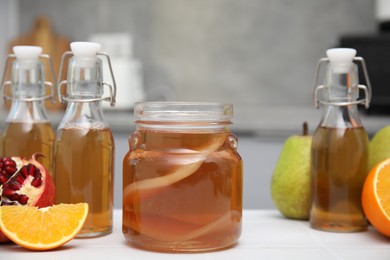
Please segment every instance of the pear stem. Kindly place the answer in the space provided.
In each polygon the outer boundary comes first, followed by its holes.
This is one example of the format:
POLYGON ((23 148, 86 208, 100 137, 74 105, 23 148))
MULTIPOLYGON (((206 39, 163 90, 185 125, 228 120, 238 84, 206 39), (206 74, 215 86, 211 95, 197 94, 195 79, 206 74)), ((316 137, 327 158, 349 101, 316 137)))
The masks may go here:
POLYGON ((308 124, 309 123, 305 122, 303 124, 303 136, 307 136, 308 134, 308 124))

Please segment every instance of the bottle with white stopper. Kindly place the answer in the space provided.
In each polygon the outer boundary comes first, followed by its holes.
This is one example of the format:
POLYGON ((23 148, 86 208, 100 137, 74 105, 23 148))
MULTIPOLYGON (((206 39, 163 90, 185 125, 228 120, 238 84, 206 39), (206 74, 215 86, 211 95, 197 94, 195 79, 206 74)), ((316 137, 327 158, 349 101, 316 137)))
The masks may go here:
POLYGON ((112 85, 102 81, 102 60, 97 56, 105 56, 110 66, 110 60, 108 55, 100 52, 100 45, 92 42, 72 42, 71 47, 72 52, 65 52, 62 58, 60 75, 66 55, 73 56, 69 59, 67 79, 57 84, 61 102, 68 102, 65 114, 58 128, 54 146, 54 180, 56 187, 56 203, 74 203, 85 202, 89 204, 89 213, 82 229, 78 237, 94 237, 112 233, 113 193, 114 159, 114 139, 108 124, 104 118, 101 102, 105 100, 109 101, 113 107, 115 103, 115 81, 111 69, 112 85), (107 97, 103 96, 103 90, 105 86, 109 87, 111 95, 107 97), (61 96, 61 88, 66 84, 66 94, 61 96))
POLYGON ((364 181, 368 172, 368 139, 367 134, 361 122, 357 106, 362 103, 367 109, 371 98, 371 88, 364 60, 360 57, 356 57, 356 50, 347 48, 337 48, 327 50, 327 58, 321 59, 318 65, 317 76, 315 84, 314 99, 317 108, 320 103, 323 107, 324 112, 321 120, 313 135, 311 164, 312 168, 311 182, 312 204, 310 219, 311 227, 315 229, 336 232, 351 232, 367 230, 367 222, 361 204, 361 194, 364 181), (358 68, 355 62, 361 62, 367 87, 358 83, 358 68), (323 63, 327 63, 324 84, 317 86, 319 72, 323 63), (365 97, 360 99, 359 96, 360 90, 365 93, 365 97))
POLYGON ((0 136, 0 156, 7 157, 13 156, 30 157, 35 153, 40 153, 44 155, 38 159, 48 171, 51 171, 54 135, 52 126, 48 118, 44 102, 48 99, 54 100, 54 85, 50 82, 45 81, 44 68, 44 64, 40 59, 48 59, 53 78, 54 80, 54 70, 49 55, 42 54, 42 48, 37 46, 13 46, 13 54, 8 55, 4 71, 1 87, 4 100, 11 100, 12 104, 8 115, 1 129, 0 136), (8 64, 12 60, 12 64, 10 80, 6 80, 8 64), (51 88, 50 95, 46 95, 46 87, 51 88))

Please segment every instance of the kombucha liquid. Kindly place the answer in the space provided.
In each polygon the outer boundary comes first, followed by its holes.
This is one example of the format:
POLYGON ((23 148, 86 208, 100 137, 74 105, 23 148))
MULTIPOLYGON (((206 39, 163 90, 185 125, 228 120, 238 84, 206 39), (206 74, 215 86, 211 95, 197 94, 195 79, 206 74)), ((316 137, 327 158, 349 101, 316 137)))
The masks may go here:
POLYGON ((355 128, 348 128, 344 129, 319 127, 313 137, 312 152, 312 187, 313 201, 310 220, 311 226, 316 229, 339 232, 349 232, 365 230, 367 227, 367 222, 362 209, 361 200, 362 187, 368 172, 368 137, 363 127, 355 128))
POLYGON ((123 171, 123 232, 126 239, 135 246, 157 251, 207 251, 227 247, 235 243, 241 233, 242 191, 242 160, 227 140, 231 133, 198 133, 158 132, 146 130, 132 136, 131 142, 138 140, 142 143, 135 149, 131 150, 124 158, 123 171))
POLYGON ((114 142, 112 134, 109 129, 72 128, 66 128, 62 130, 55 143, 54 181, 56 186, 56 203, 72 203, 85 202, 89 204, 89 212, 85 223, 81 231, 78 236, 81 237, 97 236, 106 234, 112 231, 113 188, 114 158, 114 142))
POLYGON ((51 172, 52 168, 52 159, 54 136, 54 132, 50 123, 48 122, 9 122, 0 138, 0 155, 4 157, 16 156, 25 157, 31 157, 35 153, 41 153, 45 156, 37 159, 40 161, 47 171, 51 172))

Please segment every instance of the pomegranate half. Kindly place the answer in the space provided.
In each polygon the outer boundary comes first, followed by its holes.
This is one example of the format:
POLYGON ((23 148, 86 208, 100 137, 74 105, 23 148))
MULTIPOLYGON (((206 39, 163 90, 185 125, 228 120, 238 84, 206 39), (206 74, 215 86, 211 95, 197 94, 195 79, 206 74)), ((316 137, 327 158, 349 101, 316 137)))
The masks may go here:
MULTIPOLYGON (((10 157, 0 157, 0 206, 9 205, 14 205, 44 207, 53 205, 55 201, 55 187, 51 176, 43 166, 43 165, 36 160, 43 154, 35 153, 32 158, 10 157)), ((8 241, 0 231, 0 243, 3 242, 8 241)))

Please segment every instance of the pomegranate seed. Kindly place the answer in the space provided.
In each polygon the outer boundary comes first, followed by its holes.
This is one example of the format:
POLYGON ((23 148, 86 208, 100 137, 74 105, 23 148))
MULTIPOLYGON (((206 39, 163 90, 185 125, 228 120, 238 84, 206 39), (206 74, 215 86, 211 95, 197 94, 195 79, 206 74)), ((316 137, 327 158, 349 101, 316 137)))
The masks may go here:
POLYGON ((8 198, 13 201, 18 201, 20 198, 22 196, 16 193, 13 194, 8 198))
POLYGON ((7 166, 4 168, 7 172, 12 174, 16 172, 17 170, 15 166, 7 166))
POLYGON ((0 175, 0 184, 3 184, 8 181, 8 178, 4 177, 6 176, 0 175))
POLYGON ((6 185, 3 185, 3 188, 2 196, 10 197, 13 193, 14 195, 14 190, 13 190, 8 187, 4 187, 6 185))
POLYGON ((19 182, 15 181, 11 181, 9 184, 9 187, 14 190, 19 190, 21 186, 19 182))
POLYGON ((25 180, 25 178, 23 176, 18 174, 15 178, 15 182, 16 180, 19 184, 23 184, 25 180))
POLYGON ((35 168, 34 175, 33 176, 35 177, 39 175, 40 178, 42 176, 39 169, 37 168, 35 168))
POLYGON ((1 158, 0 156, 0 174, 1 180, 0 178, 0 183, 4 183, 5 179, 8 179, 17 171, 16 164, 11 158, 5 157, 7 158, 1 158))
POLYGON ((42 174, 39 172, 38 172, 35 177, 37 179, 38 179, 42 178, 42 174))
POLYGON ((8 158, 4 158, 3 161, 5 166, 16 166, 16 164, 12 159, 8 158))
POLYGON ((22 194, 18 200, 18 202, 22 205, 26 205, 29 199, 28 196, 27 196, 23 194, 22 194))
POLYGON ((9 178, 10 177, 14 174, 11 172, 6 171, 8 170, 3 169, 2 171, 2 175, 3 175, 9 178))
POLYGON ((19 172, 23 175, 24 178, 27 178, 28 176, 28 171, 26 166, 23 166, 20 170, 19 172))
POLYGON ((35 165, 31 164, 28 164, 27 166, 28 168, 28 172, 30 176, 34 176, 34 174, 36 169, 35 165))
POLYGON ((32 186, 37 188, 41 186, 42 183, 42 179, 38 178, 40 179, 34 179, 31 183, 32 186))

